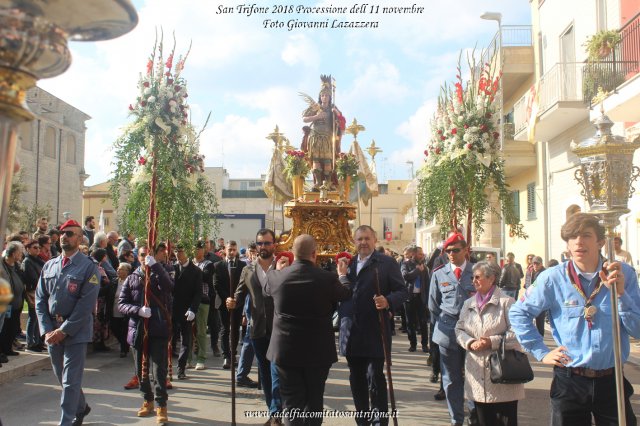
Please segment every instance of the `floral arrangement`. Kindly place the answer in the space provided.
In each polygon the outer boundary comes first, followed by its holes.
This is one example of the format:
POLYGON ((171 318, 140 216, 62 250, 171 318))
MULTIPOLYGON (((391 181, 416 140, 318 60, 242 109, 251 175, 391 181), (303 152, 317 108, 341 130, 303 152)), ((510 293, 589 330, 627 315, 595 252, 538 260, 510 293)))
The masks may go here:
POLYGON ((340 153, 336 161, 335 167, 338 178, 343 179, 347 177, 352 177, 355 181, 358 177, 359 163, 357 159, 354 154, 350 153, 340 153))
POLYGON ((285 161, 285 167, 283 171, 286 178, 290 181, 297 177, 306 177, 310 170, 309 161, 307 156, 305 152, 301 151, 293 150, 287 150, 286 153, 284 161, 285 161))
POLYGON ((199 153, 199 132, 190 124, 187 85, 182 73, 189 52, 174 63, 175 43, 167 59, 163 60, 163 45, 161 40, 154 47, 146 65, 146 72, 139 77, 137 99, 128 107, 133 122, 126 126, 123 133, 114 143, 114 172, 110 190, 117 209, 121 202, 119 223, 121 229, 126 229, 138 236, 147 236, 149 225, 146 220, 153 200, 158 213, 157 225, 159 237, 175 242, 184 242, 188 247, 200 235, 207 235, 216 222, 208 218, 218 210, 214 188, 204 175, 204 156, 199 153), (157 181, 155 200, 150 199, 150 187, 154 175, 157 181), (193 225, 197 217, 197 226, 193 225))
POLYGON ((280 258, 284 257, 288 259, 290 266, 294 261, 294 257, 293 253, 288 251, 284 251, 276 254, 276 263, 278 262, 280 258))
POLYGON ((337 254, 336 253, 335 260, 336 264, 338 263, 340 259, 345 258, 347 259, 348 263, 350 263, 352 259, 352 255, 350 253, 346 252, 341 252, 337 254))
POLYGON ((425 163, 419 173, 420 181, 418 188, 418 214, 421 219, 437 220, 444 235, 450 229, 456 229, 459 222, 465 220, 467 227, 467 238, 471 238, 471 225, 477 237, 483 230, 484 217, 490 210, 503 215, 506 223, 511 226, 517 236, 526 237, 513 211, 512 202, 504 174, 504 164, 500 150, 500 136, 498 125, 500 105, 496 105, 496 96, 499 92, 501 73, 495 66, 495 57, 485 64, 477 64, 473 53, 468 57, 469 79, 464 81, 462 66, 458 63, 456 79, 453 87, 445 85, 441 90, 436 111, 431 121, 431 133, 425 152, 425 163), (492 192, 497 193, 501 207, 500 211, 491 206, 488 195, 492 192))

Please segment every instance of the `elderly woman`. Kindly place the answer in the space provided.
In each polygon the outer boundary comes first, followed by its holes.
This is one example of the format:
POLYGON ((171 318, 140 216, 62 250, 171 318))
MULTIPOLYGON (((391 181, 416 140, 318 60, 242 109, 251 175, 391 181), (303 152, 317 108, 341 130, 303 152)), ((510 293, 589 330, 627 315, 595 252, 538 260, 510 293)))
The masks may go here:
POLYGON ((117 286, 112 286, 110 290, 111 292, 108 299, 112 301, 110 307, 108 307, 112 313, 110 320, 110 327, 113 334, 117 339, 120 345, 120 357, 123 358, 129 353, 129 345, 127 341, 128 323, 129 318, 119 311, 117 304, 117 302, 112 302, 119 297, 125 280, 132 273, 132 268, 130 264, 125 262, 119 264, 117 271, 117 286))
POLYGON ((493 384, 490 379, 489 358, 491 352, 498 349, 502 338, 506 339, 506 349, 521 349, 508 321, 508 313, 510 306, 514 303, 514 299, 504 294, 496 285, 502 271, 497 264, 484 261, 473 265, 473 283, 477 294, 465 301, 460 313, 460 317, 455 329, 457 341, 467 352, 465 363, 465 395, 468 400, 474 400, 480 425, 517 426, 517 404, 519 399, 524 399, 524 384, 493 384))

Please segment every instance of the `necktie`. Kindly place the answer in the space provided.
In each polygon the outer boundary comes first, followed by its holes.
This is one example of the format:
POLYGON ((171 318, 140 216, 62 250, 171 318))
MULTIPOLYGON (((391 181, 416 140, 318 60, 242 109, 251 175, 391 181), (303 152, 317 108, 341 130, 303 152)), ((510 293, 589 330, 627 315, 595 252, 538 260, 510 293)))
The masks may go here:
POLYGON ((63 257, 62 266, 63 269, 70 261, 70 258, 66 257, 63 257))
POLYGON ((457 279, 460 280, 460 279, 462 272, 461 268, 457 267, 454 271, 454 273, 457 279))

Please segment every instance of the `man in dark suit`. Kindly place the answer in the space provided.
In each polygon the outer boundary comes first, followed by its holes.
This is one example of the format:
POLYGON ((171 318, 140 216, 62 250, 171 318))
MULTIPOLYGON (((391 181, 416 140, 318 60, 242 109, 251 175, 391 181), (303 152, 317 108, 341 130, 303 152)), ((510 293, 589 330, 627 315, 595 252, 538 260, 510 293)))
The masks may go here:
POLYGON ((175 285, 173 289, 173 308, 172 312, 173 328, 173 345, 174 349, 180 336, 181 344, 178 361, 178 379, 182 380, 186 379, 186 375, 185 370, 192 342, 192 326, 200 304, 202 296, 202 272, 187 256, 183 246, 177 245, 175 251, 177 262, 175 265, 175 285))
MULTIPOLYGON (((323 415, 315 415, 305 419, 295 417, 296 411, 321 413, 323 409, 323 397, 326 380, 332 363, 337 361, 334 332, 332 326, 332 316, 335 304, 350 297, 351 291, 348 285, 341 284, 335 274, 321 269, 315 265, 316 259, 316 243, 312 236, 305 234, 296 237, 293 245, 294 261, 292 265, 281 269, 287 261, 284 255, 278 263, 278 271, 269 271, 264 293, 273 297, 275 311, 271 341, 267 353, 267 358, 275 363, 280 381, 280 388, 285 416, 285 425, 321 425, 323 415)), ((344 276, 347 272, 347 262, 343 257, 338 264, 338 273, 344 276)))
POLYGON ((417 345, 417 328, 419 327, 421 335, 421 346, 423 352, 428 352, 428 338, 429 336, 427 324, 428 313, 426 308, 428 301, 429 275, 429 271, 425 264, 425 258, 424 253, 421 247, 409 247, 408 249, 414 255, 403 261, 401 265, 401 272, 409 294, 408 300, 404 303, 407 322, 407 335, 410 343, 409 352, 415 352, 417 345))
MULTIPOLYGON (((366 416, 355 419, 358 425, 372 424, 388 425, 388 402, 386 381, 383 370, 384 356, 378 310, 382 310, 386 318, 390 310, 395 310, 407 299, 408 295, 398 264, 395 259, 374 251, 377 240, 375 231, 369 226, 363 224, 355 230, 354 239, 358 254, 352 261, 346 276, 340 275, 341 283, 350 283, 353 294, 349 300, 342 302, 339 309, 340 325, 340 353, 347 358, 350 371, 350 384, 356 410, 366 416), (377 296, 377 283, 381 294, 377 296)), ((387 339, 387 347, 390 353, 391 345, 391 332, 390 321, 384 321, 387 339)))
POLYGON ((214 264, 214 268, 213 285, 219 298, 223 301, 219 308, 222 325, 221 348, 224 356, 223 369, 231 369, 231 349, 229 340, 230 336, 233 340, 231 344, 235 348, 238 342, 238 329, 241 323, 241 317, 242 313, 241 309, 231 311, 233 314, 233 321, 235 330, 232 331, 230 327, 230 315, 224 301, 234 293, 239 281, 241 273, 246 264, 239 260, 237 243, 231 239, 225 247, 225 259, 214 264))

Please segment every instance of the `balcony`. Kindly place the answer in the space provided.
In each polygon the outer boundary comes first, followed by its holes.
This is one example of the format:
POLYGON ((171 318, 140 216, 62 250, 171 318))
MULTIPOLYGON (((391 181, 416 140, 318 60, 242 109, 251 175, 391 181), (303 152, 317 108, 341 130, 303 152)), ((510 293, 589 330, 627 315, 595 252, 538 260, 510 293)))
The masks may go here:
POLYGON ((535 147, 527 142, 514 140, 514 132, 515 128, 513 123, 504 123, 502 131, 504 139, 503 157, 505 164, 505 173, 507 177, 516 176, 528 169, 536 167, 536 160, 535 147))
MULTIPOLYGON (((608 116, 614 121, 625 122, 631 122, 640 121, 640 12, 624 26, 620 29, 621 43, 603 60, 589 66, 594 67, 593 72, 594 77, 593 88, 601 87, 611 94, 603 101, 603 107, 608 116)), ((591 111, 592 119, 597 112, 591 111)))
MULTIPOLYGON (((535 129, 535 140, 548 141, 572 126, 589 117, 589 109, 585 102, 584 93, 588 92, 587 78, 589 70, 586 63, 557 63, 546 73, 542 76, 539 83, 538 122, 535 129)), ((527 131, 532 102, 528 102, 532 92, 530 90, 514 104, 514 139, 522 141, 527 140, 527 131)))
POLYGON ((485 64, 491 61, 495 54, 495 60, 502 65, 502 85, 504 93, 504 99, 510 99, 516 92, 518 88, 534 75, 535 69, 535 65, 532 38, 532 27, 528 25, 505 25, 501 27, 501 32, 496 33, 490 44, 483 52, 478 64, 485 64), (502 49, 499 48, 502 43, 502 49))

